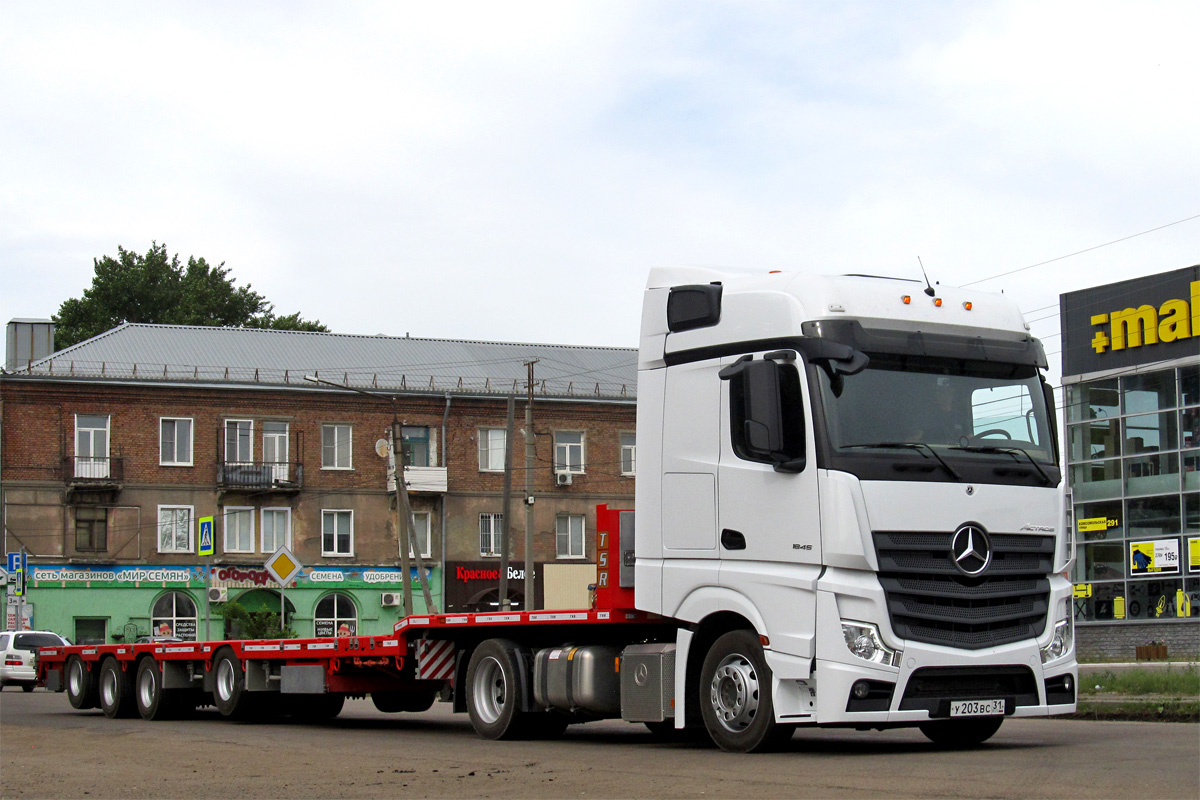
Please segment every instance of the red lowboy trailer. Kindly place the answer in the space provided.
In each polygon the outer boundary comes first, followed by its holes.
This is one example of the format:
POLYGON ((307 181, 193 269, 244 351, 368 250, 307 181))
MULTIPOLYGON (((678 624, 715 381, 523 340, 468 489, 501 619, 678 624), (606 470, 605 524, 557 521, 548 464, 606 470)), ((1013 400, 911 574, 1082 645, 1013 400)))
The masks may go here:
MULTIPOLYGON (((392 635, 301 639, 85 645, 41 649, 39 660, 39 681, 53 691, 65 691, 75 709, 101 708, 108 717, 168 718, 211 704, 226 718, 245 718, 290 715, 316 720, 338 715, 346 698, 368 696, 384 712, 421 712, 440 698, 469 713, 476 731, 491 739, 559 733, 569 723, 619 715, 621 654, 631 643, 674 642, 675 624, 633 608, 633 589, 620 587, 612 545, 619 540, 621 512, 598 507, 598 569, 594 605, 590 609, 417 615, 399 620, 392 635), (566 644, 585 641, 585 647, 566 644)), ((672 724, 660 704, 643 722, 672 724)), ((656 690, 675 674, 661 675, 656 690)))

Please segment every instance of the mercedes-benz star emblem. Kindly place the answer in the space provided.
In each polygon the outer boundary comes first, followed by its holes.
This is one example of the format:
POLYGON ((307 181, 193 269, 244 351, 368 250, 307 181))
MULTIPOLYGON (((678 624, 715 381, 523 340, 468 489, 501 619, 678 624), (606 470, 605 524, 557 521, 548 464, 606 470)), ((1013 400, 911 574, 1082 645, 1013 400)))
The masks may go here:
POLYGON ((953 537, 951 546, 953 563, 960 572, 969 577, 977 577, 984 573, 990 564, 992 557, 991 545, 986 533, 981 527, 971 524, 965 524, 958 528, 953 537))

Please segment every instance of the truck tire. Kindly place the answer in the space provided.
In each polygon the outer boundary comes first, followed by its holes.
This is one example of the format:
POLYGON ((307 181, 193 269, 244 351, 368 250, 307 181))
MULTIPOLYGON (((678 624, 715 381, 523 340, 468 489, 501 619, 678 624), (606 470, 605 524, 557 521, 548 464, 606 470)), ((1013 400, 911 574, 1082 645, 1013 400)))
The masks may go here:
POLYGON ((425 711, 431 708, 437 697, 437 690, 399 690, 397 691, 375 692, 371 693, 371 699, 378 711, 385 713, 398 713, 402 712, 417 713, 425 711))
POLYGON ((776 724, 771 694, 771 671, 767 665, 758 636, 750 630, 736 630, 724 634, 715 641, 704 659, 700 676, 699 702, 704 723, 710 737, 721 749, 731 752, 761 752, 770 750, 786 741, 794 731, 794 726, 776 724))
POLYGON ((214 680, 213 696, 214 704, 223 717, 234 719, 243 719, 251 715, 251 699, 245 689, 245 674, 239 658, 230 649, 223 649, 216 657, 213 668, 214 680))
POLYGON ((466 706, 472 725, 479 735, 490 740, 525 738, 528 734, 527 713, 521 710, 530 689, 523 678, 524 672, 519 665, 523 647, 515 642, 505 639, 489 639, 481 643, 471 655, 466 678, 466 706))
POLYGON ((145 657, 139 663, 136 673, 135 682, 137 709, 142 718, 149 721, 162 720, 174 716, 174 709, 171 694, 163 689, 162 670, 153 658, 145 657))
POLYGON ((938 720, 919 725, 920 730, 933 744, 946 748, 967 748, 976 746, 991 738, 1000 728, 1005 716, 997 715, 972 719, 938 720))
POLYGON ((99 704, 98 684, 95 671, 89 668, 87 664, 78 656, 72 655, 66 665, 66 689, 70 703, 75 709, 82 710, 96 708, 99 704))
POLYGON ((344 706, 345 696, 341 694, 323 694, 300 697, 291 697, 288 702, 293 704, 289 713, 295 719, 302 722, 319 722, 335 718, 340 714, 344 706))
POLYGON ((129 718, 137 713, 133 673, 110 655, 102 663, 99 676, 99 702, 101 708, 107 718, 129 718))

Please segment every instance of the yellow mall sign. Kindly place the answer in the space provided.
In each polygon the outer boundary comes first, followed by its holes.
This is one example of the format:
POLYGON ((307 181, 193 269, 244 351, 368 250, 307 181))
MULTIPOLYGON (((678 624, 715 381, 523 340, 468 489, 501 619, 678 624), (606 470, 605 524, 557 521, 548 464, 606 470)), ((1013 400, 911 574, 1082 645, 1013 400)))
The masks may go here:
POLYGON ((1148 304, 1090 316, 1091 326, 1100 328, 1091 339, 1092 348, 1097 354, 1162 343, 1168 343, 1188 339, 1200 334, 1200 281, 1191 281, 1190 286, 1190 299, 1169 299, 1157 308, 1148 304))

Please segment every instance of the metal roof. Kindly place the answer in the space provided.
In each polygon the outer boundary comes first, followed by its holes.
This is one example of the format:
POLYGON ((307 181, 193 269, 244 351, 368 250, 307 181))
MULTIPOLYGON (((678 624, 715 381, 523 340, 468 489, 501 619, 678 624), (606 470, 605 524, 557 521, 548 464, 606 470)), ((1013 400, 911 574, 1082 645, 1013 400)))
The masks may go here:
POLYGON ((633 400, 636 395, 637 349, 470 341, 237 328, 127 323, 7 374, 17 376, 181 383, 287 385, 314 388, 305 375, 358 388, 396 391, 501 395, 525 393, 526 363, 535 360, 535 391, 539 396, 633 400))

